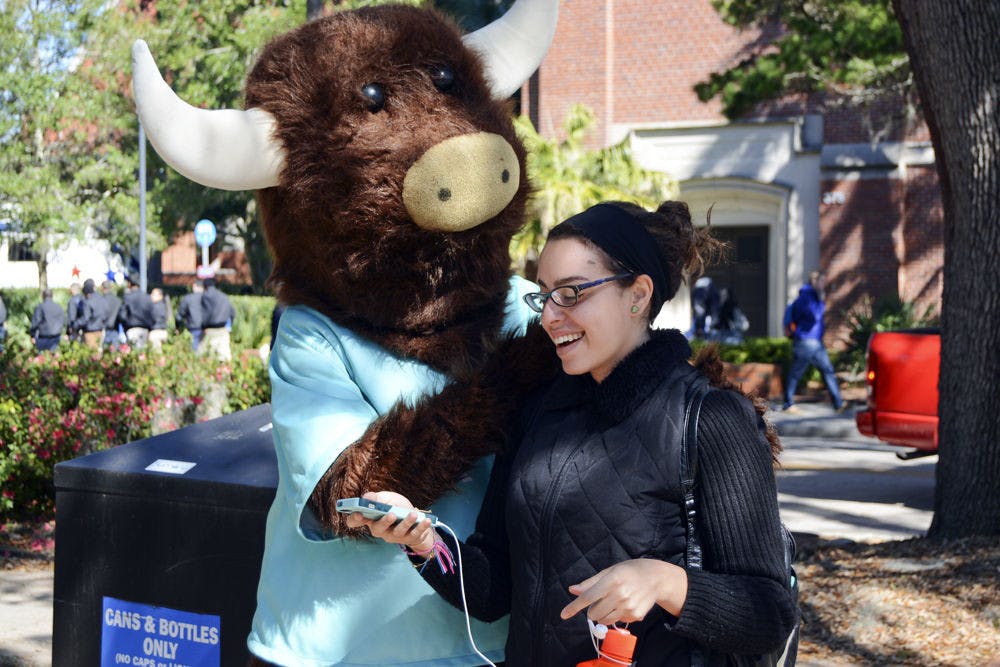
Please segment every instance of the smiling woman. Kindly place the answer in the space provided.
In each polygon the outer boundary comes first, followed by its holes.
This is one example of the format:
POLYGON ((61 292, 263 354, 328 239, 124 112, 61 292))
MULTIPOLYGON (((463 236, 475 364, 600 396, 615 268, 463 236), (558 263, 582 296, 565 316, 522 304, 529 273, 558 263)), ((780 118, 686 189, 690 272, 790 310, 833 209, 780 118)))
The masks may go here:
MULTIPOLYGON (((615 202, 595 206, 553 228, 539 261, 538 279, 542 290, 525 296, 555 348, 564 372, 526 408, 511 446, 498 457, 473 535, 459 545, 412 514, 402 522, 368 520, 352 514, 351 525, 368 527, 374 536, 409 547, 416 565, 429 556, 460 547, 469 612, 484 621, 510 614, 506 665, 572 665, 593 657, 600 624, 626 623, 637 641, 633 658, 638 664, 689 665, 699 656, 704 664, 756 664, 747 654, 770 657, 781 652, 795 625, 797 611, 788 575, 772 465, 780 447, 751 402, 725 384, 717 357, 692 367, 688 342, 677 330, 654 331, 649 326, 663 304, 675 295, 684 276, 696 276, 719 244, 704 230, 695 230, 686 204, 666 201, 653 213, 631 204, 615 202), (705 395, 697 427, 696 527, 687 511, 680 470, 685 460, 689 396, 707 381, 720 388, 705 395), (701 564, 686 556, 697 542, 703 547, 701 564)), ((459 609, 463 596, 458 579, 437 568, 423 568, 423 578, 459 609)), ((386 490, 365 497, 403 507, 413 507, 406 497, 386 490)))

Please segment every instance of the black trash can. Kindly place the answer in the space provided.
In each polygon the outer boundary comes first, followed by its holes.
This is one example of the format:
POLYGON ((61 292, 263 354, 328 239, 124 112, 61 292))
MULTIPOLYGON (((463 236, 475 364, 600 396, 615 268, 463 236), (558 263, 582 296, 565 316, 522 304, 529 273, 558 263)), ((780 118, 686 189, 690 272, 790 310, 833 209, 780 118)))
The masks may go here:
POLYGON ((110 664, 145 665, 149 667, 195 664, 245 665, 249 657, 245 644, 256 603, 256 587, 263 551, 266 517, 277 486, 277 469, 270 425, 270 405, 261 406, 56 465, 54 477, 56 490, 56 540, 53 619, 53 664, 57 667, 110 664))

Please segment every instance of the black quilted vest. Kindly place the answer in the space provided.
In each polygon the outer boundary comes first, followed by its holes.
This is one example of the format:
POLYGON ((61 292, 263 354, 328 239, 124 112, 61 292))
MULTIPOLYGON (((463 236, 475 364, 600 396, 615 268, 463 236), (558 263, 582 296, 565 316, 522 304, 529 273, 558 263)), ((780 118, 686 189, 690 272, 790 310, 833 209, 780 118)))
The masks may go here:
MULTIPOLYGON (((567 589, 609 566, 627 559, 650 557, 684 565, 685 533, 679 463, 686 390, 698 374, 686 361, 689 350, 682 336, 658 332, 654 339, 623 362, 602 385, 595 385, 589 377, 561 377, 540 402, 513 462, 507 496, 506 519, 514 584, 506 663, 509 667, 566 666, 596 657, 583 612, 564 622, 558 612, 573 599, 567 589), (629 377, 614 377, 624 371, 629 377)), ((688 664, 688 640, 672 635, 665 624, 674 619, 656 605, 644 620, 628 627, 639 639, 635 656, 639 666, 688 664)))

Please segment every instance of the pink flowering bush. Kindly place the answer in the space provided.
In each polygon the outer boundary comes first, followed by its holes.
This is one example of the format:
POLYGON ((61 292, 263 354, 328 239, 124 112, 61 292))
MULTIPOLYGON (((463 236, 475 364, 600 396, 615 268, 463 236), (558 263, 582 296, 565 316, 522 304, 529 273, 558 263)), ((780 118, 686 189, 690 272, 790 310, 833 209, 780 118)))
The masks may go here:
POLYGON ((58 352, 35 355, 9 348, 0 359, 0 521, 51 517, 54 503, 52 472, 56 463, 268 401, 269 389, 265 365, 257 354, 241 355, 235 364, 195 355, 184 338, 179 337, 160 353, 145 351, 105 352, 102 356, 80 345, 62 346, 58 352))

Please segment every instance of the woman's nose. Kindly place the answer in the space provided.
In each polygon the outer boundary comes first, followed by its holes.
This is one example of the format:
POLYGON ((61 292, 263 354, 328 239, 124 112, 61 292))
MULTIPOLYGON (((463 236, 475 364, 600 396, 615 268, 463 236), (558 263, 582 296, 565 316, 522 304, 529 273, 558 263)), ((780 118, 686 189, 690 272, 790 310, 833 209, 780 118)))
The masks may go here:
POLYGON ((562 308, 556 305, 553 300, 550 298, 545 301, 541 315, 541 321, 544 327, 556 322, 561 321, 563 315, 562 308))

